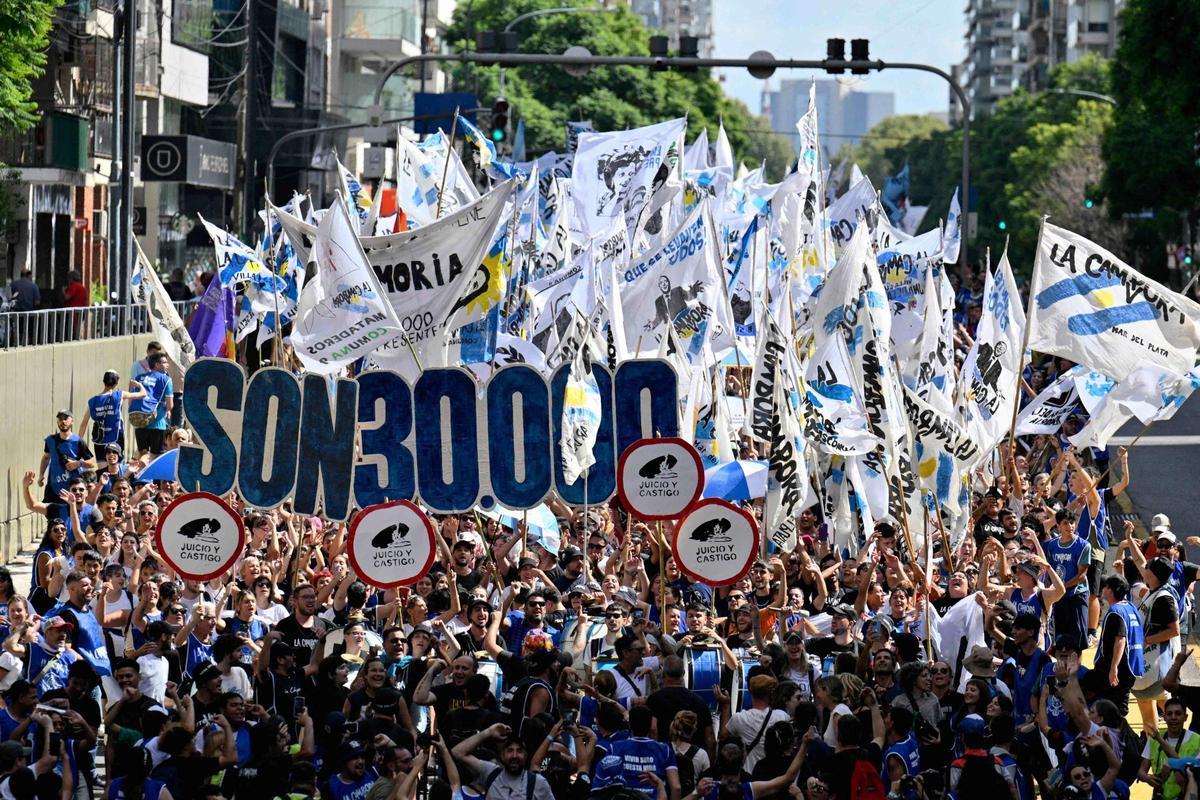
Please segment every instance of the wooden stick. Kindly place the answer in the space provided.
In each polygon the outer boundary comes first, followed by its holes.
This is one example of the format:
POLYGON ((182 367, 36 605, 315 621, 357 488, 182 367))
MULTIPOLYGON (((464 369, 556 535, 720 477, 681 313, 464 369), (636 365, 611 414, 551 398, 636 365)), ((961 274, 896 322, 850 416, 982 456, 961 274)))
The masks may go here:
POLYGON ((940 502, 937 497, 936 493, 931 493, 935 504, 936 520, 942 541, 943 553, 943 560, 949 572, 954 571, 952 554, 949 539, 942 520, 940 502))
POLYGON ((439 192, 435 219, 440 219, 443 206, 443 199, 448 173, 449 164, 452 154, 454 138, 456 134, 457 120, 459 116, 460 107, 456 106, 450 134, 447 144, 447 150, 439 192))

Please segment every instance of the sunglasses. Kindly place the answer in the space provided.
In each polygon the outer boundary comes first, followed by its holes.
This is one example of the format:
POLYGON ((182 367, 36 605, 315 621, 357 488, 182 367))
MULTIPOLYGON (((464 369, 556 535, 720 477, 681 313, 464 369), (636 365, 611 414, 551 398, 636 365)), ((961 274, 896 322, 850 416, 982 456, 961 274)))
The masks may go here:
POLYGON ((943 667, 941 668, 932 668, 928 671, 932 674, 950 674, 950 671, 948 667, 943 667))
POLYGON ((545 601, 529 601, 525 604, 528 606, 535 607, 543 607, 546 605, 545 601))
POLYGON ((168 609, 168 613, 175 614, 182 614, 186 613, 185 608, 181 607, 172 607, 168 609))

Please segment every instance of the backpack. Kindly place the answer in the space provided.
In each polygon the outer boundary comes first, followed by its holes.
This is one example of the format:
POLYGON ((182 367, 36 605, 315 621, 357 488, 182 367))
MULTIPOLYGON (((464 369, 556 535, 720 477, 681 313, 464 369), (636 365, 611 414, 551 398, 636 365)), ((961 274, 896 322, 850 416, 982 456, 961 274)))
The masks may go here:
POLYGON ((881 779, 878 767, 866 759, 859 759, 855 763, 850 780, 850 792, 848 800, 886 800, 887 792, 881 779))
MULTIPOLYGON (((503 774, 505 768, 501 767, 491 773, 485 780, 483 787, 482 797, 486 799, 489 791, 494 782, 503 774)), ((528 770, 526 772, 526 795, 525 800, 533 800, 533 796, 535 791, 537 774, 528 770)))
POLYGON ((697 784, 695 771, 694 756, 699 752, 700 748, 694 744, 689 746, 687 750, 681 754, 677 754, 677 770, 681 788, 680 796, 685 797, 693 792, 697 784))

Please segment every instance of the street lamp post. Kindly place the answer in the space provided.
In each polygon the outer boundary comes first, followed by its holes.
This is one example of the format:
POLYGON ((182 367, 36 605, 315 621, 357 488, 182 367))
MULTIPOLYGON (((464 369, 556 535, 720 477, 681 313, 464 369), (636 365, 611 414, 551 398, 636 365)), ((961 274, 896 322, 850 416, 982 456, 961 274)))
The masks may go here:
MULTIPOLYGON (((404 58, 394 62, 380 75, 368 114, 370 125, 382 124, 382 95, 387 81, 405 66, 430 61, 440 61, 509 67, 529 65, 550 65, 586 67, 609 66, 640 66, 659 69, 738 68, 752 69, 758 74, 770 74, 779 69, 804 69, 828 71, 832 69, 871 71, 894 69, 921 71, 941 77, 951 88, 963 109, 961 159, 961 197, 969 210, 970 166, 970 125, 968 100, 961 86, 945 71, 932 65, 906 62, 892 63, 879 60, 847 60, 835 59, 813 60, 777 59, 762 51, 744 59, 653 56, 595 56, 578 47, 563 54, 485 53, 468 52, 444 54, 426 54, 404 58)), ((960 250, 960 263, 967 264, 967 242, 964 237, 960 250)))

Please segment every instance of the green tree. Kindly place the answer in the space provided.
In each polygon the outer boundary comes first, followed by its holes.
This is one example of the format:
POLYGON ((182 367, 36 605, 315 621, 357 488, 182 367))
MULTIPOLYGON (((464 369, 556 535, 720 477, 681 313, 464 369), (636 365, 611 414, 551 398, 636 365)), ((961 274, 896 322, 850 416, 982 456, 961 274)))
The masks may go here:
POLYGON ((1103 189, 1114 214, 1155 210, 1155 220, 1139 225, 1137 256, 1155 268, 1163 268, 1163 241, 1179 241, 1185 219, 1194 222, 1200 191, 1200 72, 1190 65, 1189 55, 1200 38, 1200 0, 1128 0, 1122 15, 1118 53, 1113 65, 1111 92, 1117 102, 1113 124, 1104 141, 1105 171, 1103 189))
POLYGON ((37 121, 37 109, 32 99, 31 80, 42 74, 46 59, 45 50, 55 7, 59 4, 54 0, 0 0, 0 129, 11 128, 23 129, 32 126, 37 121))
MULTIPOLYGON (((592 120, 599 130, 618 130, 646 125, 674 117, 688 116, 688 138, 694 138, 703 126, 712 141, 722 120, 735 155, 753 168, 765 160, 769 176, 779 179, 795 156, 787 140, 771 131, 768 121, 751 113, 743 103, 726 96, 710 72, 653 72, 641 67, 606 67, 593 69, 586 75, 574 78, 557 66, 533 65, 505 70, 504 94, 512 105, 514 119, 524 119, 527 147, 532 154, 565 148, 565 123, 571 120, 592 120)), ((582 45, 596 55, 648 55, 649 33, 640 18, 622 5, 605 12, 548 15, 527 20, 515 27, 520 37, 520 52, 557 54, 574 45, 582 45)), ((584 0, 475 0, 458 4, 448 39, 459 47, 469 47, 477 30, 501 30, 519 15, 533 10, 573 5, 592 7, 584 0)), ((456 70, 456 85, 472 90, 486 107, 500 92, 500 68, 467 66, 456 70)))

